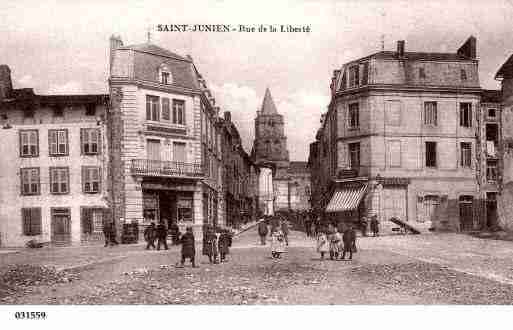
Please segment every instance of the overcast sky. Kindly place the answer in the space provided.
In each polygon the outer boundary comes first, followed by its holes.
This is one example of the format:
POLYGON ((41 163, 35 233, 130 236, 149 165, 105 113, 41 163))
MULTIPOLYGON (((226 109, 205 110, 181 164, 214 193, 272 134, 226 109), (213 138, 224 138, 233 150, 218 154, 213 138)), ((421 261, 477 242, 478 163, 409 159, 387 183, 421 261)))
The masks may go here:
POLYGON ((348 61, 381 50, 381 35, 385 35, 385 50, 394 50, 396 41, 405 39, 407 51, 455 52, 468 36, 475 35, 478 41, 481 86, 485 88, 499 88, 493 77, 498 68, 513 51, 512 21, 513 13, 513 0, 463 1, 302 1, 217 1, 203 2, 170 0, 159 2, 94 0, 84 1, 17 1, 3 0, 0 5, 0 26, 2 45, 0 49, 0 62, 11 66, 15 88, 32 87, 39 93, 107 93, 108 39, 112 33, 120 34, 125 44, 146 42, 147 27, 159 24, 279 24, 310 25, 312 33, 206 33, 152 32, 152 42, 183 55, 191 54, 197 67, 206 79, 223 111, 231 111, 233 119, 238 126, 248 153, 251 148, 256 110, 261 104, 265 89, 269 87, 279 111, 285 118, 291 160, 306 160, 308 156, 308 144, 313 141, 321 113, 325 111, 329 100, 329 84, 332 71, 348 61))

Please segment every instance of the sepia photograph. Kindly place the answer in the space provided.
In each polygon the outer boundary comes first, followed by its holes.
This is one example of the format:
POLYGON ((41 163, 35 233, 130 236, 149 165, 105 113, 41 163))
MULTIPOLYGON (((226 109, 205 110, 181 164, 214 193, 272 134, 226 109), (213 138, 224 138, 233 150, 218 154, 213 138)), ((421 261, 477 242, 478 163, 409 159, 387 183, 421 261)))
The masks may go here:
POLYGON ((324 306, 319 320, 336 311, 363 322, 345 326, 381 326, 369 316, 397 307, 390 326, 408 326, 400 320, 409 309, 421 306, 439 315, 458 307, 487 306, 511 312, 513 292, 513 0, 391 1, 119 1, 5 0, 0 7, 0 222, 0 319, 36 326, 87 306, 93 315, 117 307, 127 317, 144 318, 146 311, 161 312, 154 318, 210 318, 212 308, 224 308, 212 318, 220 320, 200 327, 224 327, 223 321, 246 308, 265 308, 263 315, 253 310, 255 320, 281 306, 284 319, 310 315, 309 323, 293 327, 315 327, 315 307, 324 306), (354 307, 364 308, 365 314, 350 314, 354 307))

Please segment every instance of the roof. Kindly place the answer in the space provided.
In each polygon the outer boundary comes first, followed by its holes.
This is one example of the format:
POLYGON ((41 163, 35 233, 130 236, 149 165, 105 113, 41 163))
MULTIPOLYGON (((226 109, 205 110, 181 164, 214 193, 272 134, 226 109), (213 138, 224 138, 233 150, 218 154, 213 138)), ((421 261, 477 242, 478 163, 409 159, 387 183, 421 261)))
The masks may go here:
POLYGON ((484 103, 500 103, 502 98, 502 92, 499 90, 482 90, 481 97, 481 102, 484 103))
POLYGON ((119 47, 118 49, 124 49, 131 50, 148 53, 160 56, 166 57, 189 62, 193 61, 189 58, 183 57, 179 55, 168 50, 151 43, 145 43, 141 44, 138 44, 119 47))
POLYGON ((309 172, 308 167, 308 163, 304 161, 292 161, 288 164, 290 164, 289 168, 289 172, 293 172, 297 173, 304 172, 309 172))
POLYGON ((506 61, 499 69, 495 76, 495 79, 500 79, 513 75, 513 55, 511 55, 506 61))
POLYGON ((278 114, 278 112, 275 105, 270 92, 269 88, 267 88, 265 92, 265 94, 261 109, 261 114, 266 115, 271 115, 278 114))
MULTIPOLYGON (((455 53, 448 53, 426 52, 405 52, 403 60, 418 61, 457 61, 468 61, 472 60, 465 56, 455 53)), ((373 58, 378 59, 393 60, 397 60, 398 56, 396 51, 382 51, 348 62, 349 63, 357 62, 365 59, 369 59, 373 58)))
POLYGON ((109 95, 105 94, 87 94, 65 95, 40 95, 34 94, 33 89, 29 88, 25 88, 21 89, 14 89, 12 93, 12 98, 3 100, 0 104, 3 104, 7 106, 14 104, 38 104, 43 106, 62 105, 71 105, 94 104, 106 104, 109 99, 109 95))

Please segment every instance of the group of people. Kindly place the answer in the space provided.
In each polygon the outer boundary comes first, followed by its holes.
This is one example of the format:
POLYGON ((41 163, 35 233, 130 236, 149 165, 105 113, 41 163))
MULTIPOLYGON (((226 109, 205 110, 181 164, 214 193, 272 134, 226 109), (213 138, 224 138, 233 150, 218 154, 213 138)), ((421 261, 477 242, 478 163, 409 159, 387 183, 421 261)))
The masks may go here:
POLYGON ((321 256, 321 260, 324 260, 325 254, 329 252, 330 260, 336 260, 340 257, 341 260, 345 260, 346 253, 349 253, 349 260, 352 259, 353 252, 357 252, 356 245, 356 233, 351 224, 347 225, 345 229, 341 228, 340 230, 330 224, 327 229, 320 228, 317 234, 317 252, 319 252, 321 256))
POLYGON ((164 221, 161 221, 156 227, 153 221, 149 226, 145 228, 143 235, 146 242, 147 242, 146 249, 152 248, 158 250, 163 246, 168 251, 167 237, 169 232, 171 236, 173 246, 179 244, 181 234, 178 225, 174 222, 170 223, 169 230, 165 228, 164 221), (157 239, 157 247, 155 247, 155 242, 157 239))
MULTIPOLYGON (((376 214, 375 214, 370 217, 370 229, 374 237, 380 236, 379 235, 379 225, 378 218, 376 214)), ((368 224, 367 217, 363 216, 360 222, 360 223, 362 234, 362 236, 367 236, 367 232, 368 224)))
POLYGON ((204 230, 203 241, 203 255, 208 256, 210 264, 217 264, 221 262, 225 262, 228 260, 226 258, 229 253, 229 250, 232 244, 232 235, 229 229, 224 229, 207 226, 204 230))
POLYGON ((289 234, 289 224, 287 220, 283 217, 279 215, 273 216, 266 216, 265 218, 261 219, 258 225, 258 234, 260 238, 260 245, 266 245, 267 236, 270 231, 271 245, 271 257, 277 259, 281 258, 281 255, 286 252, 286 248, 289 244, 288 236, 289 234), (269 225, 271 228, 269 232, 269 225))

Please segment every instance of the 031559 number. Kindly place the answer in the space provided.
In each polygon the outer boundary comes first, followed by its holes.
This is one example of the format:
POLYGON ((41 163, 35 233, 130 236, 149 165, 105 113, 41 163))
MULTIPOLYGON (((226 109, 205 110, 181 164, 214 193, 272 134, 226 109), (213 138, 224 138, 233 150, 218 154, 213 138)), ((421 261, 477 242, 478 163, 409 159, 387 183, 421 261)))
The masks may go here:
POLYGON ((16 312, 14 313, 15 319, 21 320, 26 319, 24 320, 29 320, 46 319, 47 315, 46 312, 16 312))

